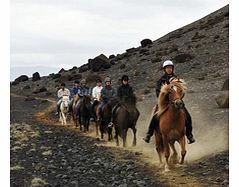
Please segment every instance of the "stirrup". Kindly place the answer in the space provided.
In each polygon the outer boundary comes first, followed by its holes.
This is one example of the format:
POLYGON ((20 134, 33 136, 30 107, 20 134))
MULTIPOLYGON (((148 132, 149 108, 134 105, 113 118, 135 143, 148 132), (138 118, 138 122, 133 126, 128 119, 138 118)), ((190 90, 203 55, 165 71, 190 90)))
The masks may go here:
POLYGON ((114 124, 112 123, 114 122, 110 122, 108 125, 108 128, 112 128, 114 124))

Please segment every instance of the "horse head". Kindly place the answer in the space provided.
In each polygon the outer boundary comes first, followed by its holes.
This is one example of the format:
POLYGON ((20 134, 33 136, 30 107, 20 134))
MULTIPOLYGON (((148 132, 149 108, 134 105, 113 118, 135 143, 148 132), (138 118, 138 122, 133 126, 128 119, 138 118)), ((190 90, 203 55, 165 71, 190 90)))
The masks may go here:
POLYGON ((63 107, 67 108, 69 105, 70 101, 69 96, 63 96, 62 99, 62 103, 63 107))
POLYGON ((160 93, 159 99, 159 103, 158 103, 161 109, 162 110, 171 104, 177 109, 185 107, 184 106, 184 104, 182 100, 185 94, 185 92, 187 88, 183 79, 177 79, 173 78, 175 79, 170 80, 170 84, 166 84, 162 86, 160 93))
POLYGON ((90 110, 91 108, 91 97, 88 95, 84 95, 82 102, 82 105, 88 109, 90 110))

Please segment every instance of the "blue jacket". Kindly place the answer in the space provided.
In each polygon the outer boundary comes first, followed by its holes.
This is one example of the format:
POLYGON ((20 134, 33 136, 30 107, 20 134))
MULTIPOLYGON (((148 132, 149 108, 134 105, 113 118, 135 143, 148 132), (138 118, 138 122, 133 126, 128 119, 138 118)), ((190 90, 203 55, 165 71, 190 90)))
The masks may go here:
POLYGON ((71 91, 72 93, 72 95, 76 95, 78 93, 79 87, 73 87, 71 91))
POLYGON ((91 95, 90 90, 88 87, 80 87, 78 90, 78 94, 81 98, 82 97, 85 95, 91 95))

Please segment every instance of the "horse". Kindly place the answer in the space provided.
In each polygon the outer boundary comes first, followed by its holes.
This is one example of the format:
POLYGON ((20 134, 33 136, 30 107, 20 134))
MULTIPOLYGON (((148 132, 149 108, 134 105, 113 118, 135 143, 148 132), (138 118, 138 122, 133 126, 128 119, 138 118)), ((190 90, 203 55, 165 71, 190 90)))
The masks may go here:
POLYGON ((162 165, 162 156, 164 152, 166 162, 165 165, 165 172, 169 171, 169 165, 170 147, 174 153, 170 159, 172 159, 173 163, 178 163, 177 152, 174 145, 176 141, 180 144, 181 152, 181 157, 180 164, 183 164, 186 153, 185 125, 184 104, 182 100, 183 97, 187 88, 183 79, 174 79, 169 81, 171 82, 162 86, 158 100, 158 104, 159 108, 155 115, 160 118, 160 122, 155 131, 156 148, 159 158, 160 165, 162 165))
POLYGON ((72 117, 75 128, 77 128, 78 125, 77 116, 78 111, 76 111, 76 105, 78 101, 79 97, 78 94, 74 96, 74 100, 72 106, 72 117))
POLYGON ((59 121, 61 121, 62 125, 67 125, 66 119, 67 117, 68 109, 70 101, 69 96, 63 96, 62 99, 62 101, 60 105, 59 121))
POLYGON ((134 95, 130 96, 132 97, 128 97, 123 100, 120 104, 120 105, 113 114, 113 122, 115 130, 115 133, 116 145, 119 146, 119 141, 118 136, 120 136, 123 140, 123 147, 126 147, 126 143, 127 133, 128 129, 131 128, 133 132, 134 136, 133 141, 133 146, 136 146, 136 134, 137 130, 135 126, 136 126, 137 121, 140 114, 137 108, 136 107, 136 96, 134 95))
POLYGON ((80 114, 79 122, 80 126, 80 130, 82 130, 82 124, 84 128, 84 132, 89 131, 89 123, 91 115, 91 97, 88 95, 84 95, 82 100, 80 104, 79 110, 80 114))
POLYGON ((117 98, 116 97, 112 97, 114 98, 109 99, 105 105, 103 106, 102 113, 102 118, 100 122, 100 126, 101 138, 102 140, 104 137, 104 133, 108 132, 108 141, 111 141, 113 138, 112 132, 113 128, 113 126, 111 122, 112 114, 112 110, 115 105, 119 102, 117 98))
POLYGON ((92 116, 94 120, 96 127, 95 125, 96 129, 96 136, 98 139, 99 133, 99 121, 97 119, 99 115, 99 107, 98 109, 100 102, 98 100, 94 100, 93 104, 92 105, 92 116))

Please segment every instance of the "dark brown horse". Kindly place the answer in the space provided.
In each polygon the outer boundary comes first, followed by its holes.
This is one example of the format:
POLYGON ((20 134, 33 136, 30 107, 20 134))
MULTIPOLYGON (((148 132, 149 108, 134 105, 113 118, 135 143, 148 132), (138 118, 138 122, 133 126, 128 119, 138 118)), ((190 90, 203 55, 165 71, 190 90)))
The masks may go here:
POLYGON ((76 105, 79 99, 79 95, 78 94, 74 96, 74 99, 72 107, 72 114, 73 122, 76 129, 78 126, 78 122, 80 121, 78 121, 80 118, 80 116, 78 120, 77 119, 77 114, 79 114, 79 111, 76 111, 76 105))
POLYGON ((89 123, 91 115, 91 97, 88 95, 84 95, 79 107, 80 119, 79 117, 80 130, 82 130, 82 125, 84 128, 84 132, 89 131, 89 123))
POLYGON ((115 129, 115 131, 116 145, 119 146, 119 142, 118 137, 119 135, 123 140, 123 147, 126 147, 126 144, 127 132, 130 127, 133 131, 134 136, 133 141, 133 146, 136 146, 136 134, 137 130, 135 126, 136 126, 137 121, 140 114, 137 108, 136 107, 136 97, 134 94, 131 98, 127 97, 123 102, 121 102, 119 107, 117 108, 113 117, 113 122, 115 129))
POLYGON ((103 107, 102 112, 103 110, 102 115, 102 120, 100 121, 100 125, 101 139, 105 138, 104 137, 104 133, 108 132, 108 141, 111 141, 113 138, 112 133, 113 127, 111 123, 112 114, 112 110, 115 105, 119 102, 117 98, 111 98, 111 99, 107 101, 107 102, 103 107))
POLYGON ((159 128, 157 128, 155 132, 156 142, 156 149, 158 153, 159 157, 160 164, 162 164, 162 159, 161 157, 164 152, 166 160, 165 167, 165 171, 169 171, 169 166, 170 146, 173 152, 172 158, 174 162, 177 162, 177 152, 174 145, 175 141, 179 142, 181 149, 181 157, 180 164, 183 164, 186 153, 186 149, 185 144, 186 146, 185 133, 185 114, 183 109, 184 105, 182 99, 185 93, 186 89, 187 89, 183 80, 175 79, 168 84, 162 86, 158 100, 158 104, 160 109, 157 114, 160 119, 159 128))

